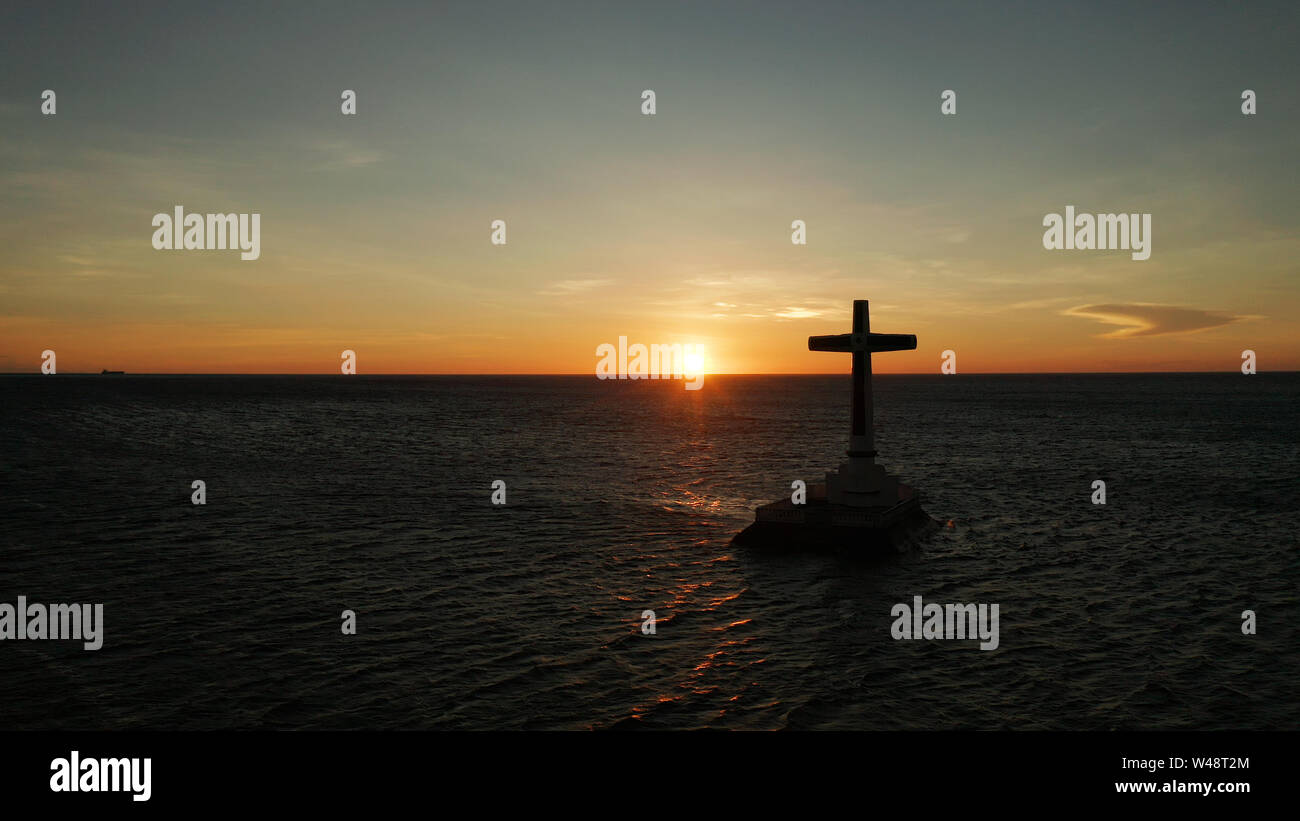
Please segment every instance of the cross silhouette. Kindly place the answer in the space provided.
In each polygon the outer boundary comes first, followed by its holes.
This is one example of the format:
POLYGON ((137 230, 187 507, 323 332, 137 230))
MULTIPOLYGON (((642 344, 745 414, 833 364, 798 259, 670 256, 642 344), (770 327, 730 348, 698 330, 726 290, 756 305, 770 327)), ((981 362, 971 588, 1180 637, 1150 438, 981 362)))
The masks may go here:
POLYGON ((852 371, 853 385, 850 445, 847 455, 852 458, 856 457, 873 459, 878 454, 874 448, 872 421, 873 409, 871 382, 871 353, 917 349, 916 335, 902 334, 879 334, 869 332, 869 300, 853 300, 853 333, 808 337, 809 350, 852 353, 852 371))

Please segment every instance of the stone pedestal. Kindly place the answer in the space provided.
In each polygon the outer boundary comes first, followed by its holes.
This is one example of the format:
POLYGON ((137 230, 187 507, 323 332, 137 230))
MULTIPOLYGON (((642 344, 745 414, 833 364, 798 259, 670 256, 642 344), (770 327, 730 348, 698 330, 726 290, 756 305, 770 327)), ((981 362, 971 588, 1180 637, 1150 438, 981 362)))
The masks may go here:
POLYGON ((733 544, 746 548, 796 552, 813 550, 836 552, 850 557, 869 558, 884 557, 906 552, 937 528, 937 524, 921 508, 919 495, 910 487, 896 483, 900 498, 894 505, 887 507, 868 507, 839 504, 829 501, 824 493, 818 493, 810 486, 808 502, 798 505, 786 499, 757 507, 754 522, 733 538, 733 544))

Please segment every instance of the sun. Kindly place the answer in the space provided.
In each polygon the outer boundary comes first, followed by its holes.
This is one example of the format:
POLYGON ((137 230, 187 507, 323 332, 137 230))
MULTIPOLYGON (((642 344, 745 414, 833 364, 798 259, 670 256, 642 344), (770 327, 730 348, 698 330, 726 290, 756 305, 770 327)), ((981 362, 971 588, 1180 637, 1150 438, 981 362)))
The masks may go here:
POLYGON ((700 353, 690 353, 685 355, 684 362, 685 373, 689 375, 703 373, 704 369, 704 356, 700 353))

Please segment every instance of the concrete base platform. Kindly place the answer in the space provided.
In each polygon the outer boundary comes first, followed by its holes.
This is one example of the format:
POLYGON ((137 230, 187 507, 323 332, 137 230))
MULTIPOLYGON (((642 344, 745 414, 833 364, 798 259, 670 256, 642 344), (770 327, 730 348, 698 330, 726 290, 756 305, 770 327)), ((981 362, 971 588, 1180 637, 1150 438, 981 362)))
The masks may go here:
POLYGON ((732 544, 746 548, 792 551, 827 551, 866 556, 886 556, 906 552, 938 526, 922 509, 919 497, 911 488, 900 486, 903 498, 891 507, 853 507, 835 504, 813 495, 806 504, 796 505, 787 499, 760 506, 755 513, 755 522, 733 538, 732 544))

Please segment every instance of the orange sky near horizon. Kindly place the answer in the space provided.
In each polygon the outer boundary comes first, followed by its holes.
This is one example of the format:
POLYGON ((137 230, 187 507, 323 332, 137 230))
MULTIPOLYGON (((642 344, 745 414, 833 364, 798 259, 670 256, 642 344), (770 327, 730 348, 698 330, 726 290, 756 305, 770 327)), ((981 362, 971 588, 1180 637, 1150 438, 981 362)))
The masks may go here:
MULTIPOLYGON (((379 335, 361 328, 328 335, 311 329, 247 328, 189 323, 91 323, 69 329, 51 321, 0 317, 0 372, 40 372, 42 350, 55 350, 59 373, 97 373, 104 368, 137 373, 339 374, 342 350, 355 350, 359 374, 595 374, 597 344, 617 345, 621 334, 631 343, 703 345, 706 373, 844 373, 850 368, 847 355, 807 351, 807 336, 849 331, 849 304, 842 312, 791 320, 713 320, 694 323, 708 333, 688 332, 681 322, 665 323, 661 332, 646 318, 621 331, 608 322, 582 333, 553 323, 513 333, 503 328, 494 337, 391 332, 379 335)), ((1244 349, 1255 350, 1259 371, 1300 371, 1297 339, 1272 329, 1275 339, 1242 321, 1193 332, 1106 339, 1096 322, 1081 317, 1057 315, 1028 317, 1015 326, 1018 336, 998 335, 1007 330, 1000 319, 965 317, 945 328, 937 321, 895 312, 873 319, 873 329, 888 333, 916 333, 919 349, 878 354, 872 358, 875 373, 939 373, 944 350, 954 351, 958 373, 1237 371, 1244 349), (1043 344, 1056 327, 1060 343, 1043 344)))

